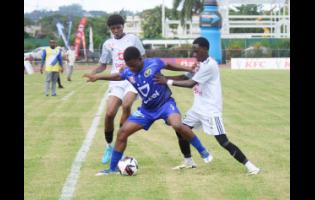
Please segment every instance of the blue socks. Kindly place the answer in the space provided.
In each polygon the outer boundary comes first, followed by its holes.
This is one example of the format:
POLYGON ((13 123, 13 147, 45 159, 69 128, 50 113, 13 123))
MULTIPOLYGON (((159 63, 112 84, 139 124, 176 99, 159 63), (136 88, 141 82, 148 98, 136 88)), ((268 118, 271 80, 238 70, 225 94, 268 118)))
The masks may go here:
POLYGON ((190 143, 190 144, 194 146, 198 151, 203 158, 207 152, 207 151, 203 145, 201 143, 198 137, 196 136, 195 136, 189 141, 190 143))
POLYGON ((123 152, 119 152, 115 150, 117 149, 114 148, 112 154, 110 165, 110 169, 111 171, 115 171, 117 167, 119 161, 122 157, 123 156, 123 152))

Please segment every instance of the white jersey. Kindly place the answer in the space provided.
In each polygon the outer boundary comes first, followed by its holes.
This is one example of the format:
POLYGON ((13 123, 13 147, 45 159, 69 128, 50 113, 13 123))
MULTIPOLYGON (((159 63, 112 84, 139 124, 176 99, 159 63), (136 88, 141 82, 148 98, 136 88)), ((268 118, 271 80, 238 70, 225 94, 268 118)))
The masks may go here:
POLYGON ((208 59, 200 63, 198 71, 194 73, 186 73, 186 76, 197 82, 193 89, 194 93, 194 101, 193 105, 191 109, 192 110, 197 113, 204 116, 208 116, 221 115, 222 111, 222 99, 221 84, 218 64, 215 60, 208 56, 208 59))
POLYGON ((67 49, 66 55, 68 56, 69 64, 70 65, 72 65, 73 66, 75 62, 76 57, 75 50, 73 50, 69 49, 68 51, 67 49))
MULTIPOLYGON (((136 36, 132 34, 126 34, 121 38, 119 39, 111 38, 105 41, 102 48, 102 54, 99 61, 100 63, 105 64, 112 62, 111 74, 119 72, 121 68, 125 66, 123 55, 125 49, 131 46, 135 46, 139 50, 141 55, 145 55, 145 51, 143 46, 139 38, 136 36)), ((124 81, 110 81, 110 86, 119 85, 124 88, 129 86, 130 83, 126 80, 122 80, 124 81)))

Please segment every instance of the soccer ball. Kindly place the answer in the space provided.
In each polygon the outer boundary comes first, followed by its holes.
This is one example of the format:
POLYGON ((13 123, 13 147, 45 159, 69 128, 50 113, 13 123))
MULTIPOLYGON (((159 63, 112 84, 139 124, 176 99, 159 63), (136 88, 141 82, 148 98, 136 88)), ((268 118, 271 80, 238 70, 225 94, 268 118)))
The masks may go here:
POLYGON ((136 159, 132 157, 128 157, 128 156, 119 161, 118 165, 118 169, 119 169, 121 175, 128 176, 133 176, 137 174, 138 168, 138 163, 136 159))

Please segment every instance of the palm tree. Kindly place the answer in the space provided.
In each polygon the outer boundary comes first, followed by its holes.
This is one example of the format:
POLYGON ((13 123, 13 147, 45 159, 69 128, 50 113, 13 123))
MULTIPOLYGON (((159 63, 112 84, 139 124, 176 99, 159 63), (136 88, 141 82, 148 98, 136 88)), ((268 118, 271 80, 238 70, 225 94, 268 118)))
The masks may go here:
POLYGON ((191 20, 193 14, 199 14, 201 13, 203 8, 203 4, 204 0, 173 0, 173 14, 175 14, 177 10, 177 9, 180 5, 184 5, 183 6, 179 14, 179 17, 182 25, 184 25, 184 22, 187 20, 191 20))

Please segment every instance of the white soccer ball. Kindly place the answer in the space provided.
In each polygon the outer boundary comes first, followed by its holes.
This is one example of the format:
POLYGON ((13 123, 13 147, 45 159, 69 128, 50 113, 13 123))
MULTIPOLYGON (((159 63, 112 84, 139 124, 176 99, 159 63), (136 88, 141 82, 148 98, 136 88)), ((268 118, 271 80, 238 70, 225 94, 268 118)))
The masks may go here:
POLYGON ((132 157, 127 156, 118 162, 118 168, 120 172, 121 175, 128 176, 133 176, 137 174, 138 168, 138 163, 136 159, 132 157))

